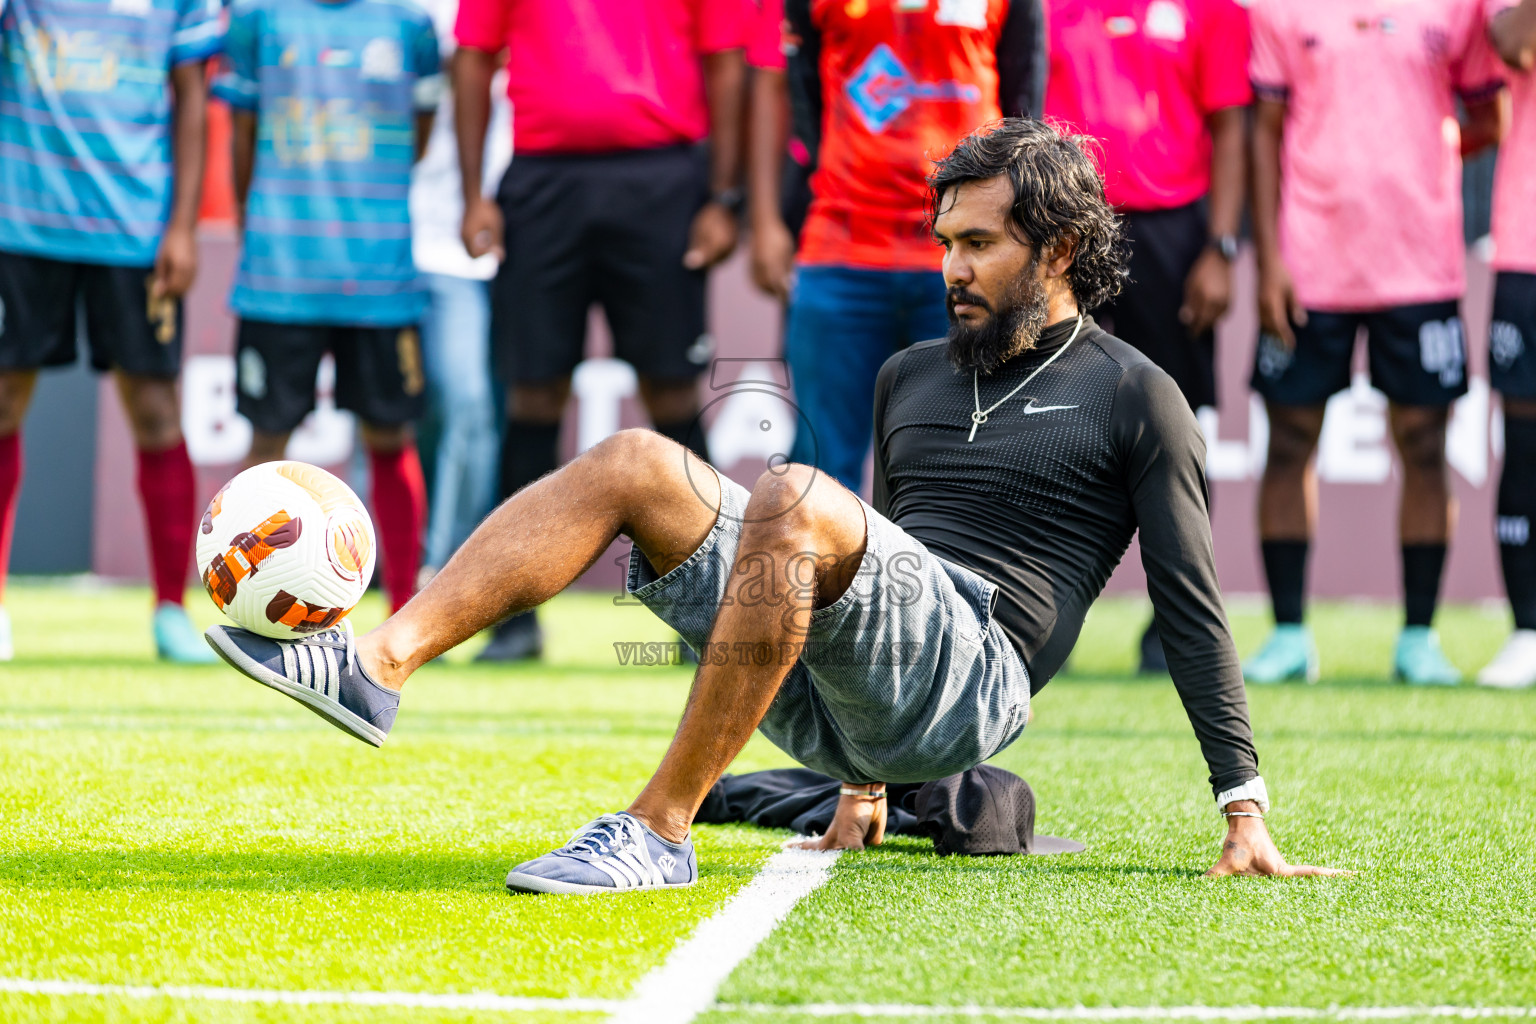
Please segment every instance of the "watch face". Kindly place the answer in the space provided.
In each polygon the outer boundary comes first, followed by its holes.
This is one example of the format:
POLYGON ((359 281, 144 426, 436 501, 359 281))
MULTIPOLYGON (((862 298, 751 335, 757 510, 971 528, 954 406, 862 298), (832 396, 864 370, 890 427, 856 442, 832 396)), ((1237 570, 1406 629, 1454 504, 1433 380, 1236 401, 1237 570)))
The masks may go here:
POLYGON ((1229 261, 1235 260, 1238 254, 1239 243, 1235 237, 1228 235, 1212 239, 1212 245, 1223 257, 1229 261))

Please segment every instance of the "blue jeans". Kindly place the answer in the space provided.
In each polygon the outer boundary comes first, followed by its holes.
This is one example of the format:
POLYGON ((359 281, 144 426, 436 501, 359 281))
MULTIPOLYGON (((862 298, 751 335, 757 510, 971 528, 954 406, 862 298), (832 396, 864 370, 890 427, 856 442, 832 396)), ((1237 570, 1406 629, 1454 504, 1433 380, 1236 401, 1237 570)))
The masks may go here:
POLYGON ((873 390, 879 369, 892 354, 916 342, 944 336, 949 331, 942 274, 932 271, 888 271, 826 266, 800 266, 790 305, 785 348, 801 418, 790 456, 791 461, 814 465, 857 493, 862 485, 865 460, 872 436, 873 390))
POLYGON ((426 565, 441 567, 488 513, 495 498, 499 451, 495 390, 491 374, 489 283, 439 274, 423 274, 431 299, 421 323, 424 363, 432 412, 441 426, 437 448, 424 560, 426 565))

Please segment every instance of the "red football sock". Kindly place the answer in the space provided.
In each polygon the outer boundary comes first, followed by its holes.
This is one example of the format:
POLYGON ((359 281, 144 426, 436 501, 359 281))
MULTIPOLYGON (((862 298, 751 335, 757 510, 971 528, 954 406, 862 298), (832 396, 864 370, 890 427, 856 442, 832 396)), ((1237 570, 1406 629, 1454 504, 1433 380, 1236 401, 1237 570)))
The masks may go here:
POLYGON ((5 584, 7 576, 16 508, 23 468, 23 453, 19 433, 6 437, 0 437, 0 601, 3 601, 5 584))
POLYGON ((374 511, 384 563, 385 583, 393 610, 398 611, 412 596, 421 556, 421 537, 425 518, 426 494, 424 478, 415 444, 408 444, 396 452, 370 451, 374 511))
POLYGON ((138 451, 138 488, 145 514, 156 602, 182 604, 190 566, 198 516, 196 506, 195 475, 185 442, 179 442, 174 447, 158 452, 138 451))

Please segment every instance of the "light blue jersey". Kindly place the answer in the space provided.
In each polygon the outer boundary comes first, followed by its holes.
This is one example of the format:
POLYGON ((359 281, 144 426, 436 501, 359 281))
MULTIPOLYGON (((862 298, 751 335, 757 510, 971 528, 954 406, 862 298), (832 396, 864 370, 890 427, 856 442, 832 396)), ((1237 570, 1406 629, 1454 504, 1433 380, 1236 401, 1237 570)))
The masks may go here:
POLYGON ((417 113, 435 110, 443 87, 438 46, 429 15, 408 0, 237 0, 232 9, 226 45, 228 71, 215 83, 215 94, 258 117, 255 165, 246 210, 243 253, 231 299, 232 309, 243 318, 284 323, 401 326, 417 322, 427 299, 412 262, 409 195, 417 113))
POLYGON ((0 15, 0 250, 74 262, 147 267, 153 263, 171 203, 173 189, 170 72, 177 65, 205 60, 222 47, 222 12, 219 0, 7 0, 0 15))

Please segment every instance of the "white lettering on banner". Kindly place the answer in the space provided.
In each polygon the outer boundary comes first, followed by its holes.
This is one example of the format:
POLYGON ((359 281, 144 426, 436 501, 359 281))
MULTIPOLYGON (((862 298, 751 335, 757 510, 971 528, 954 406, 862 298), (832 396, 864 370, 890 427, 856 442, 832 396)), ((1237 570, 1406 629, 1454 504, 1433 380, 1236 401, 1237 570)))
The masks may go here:
POLYGON ((719 465, 727 466, 744 459, 772 460, 777 455, 780 461, 787 457, 794 440, 799 418, 797 407, 792 404, 787 393, 780 393, 778 386, 761 383, 775 380, 775 368, 770 363, 746 363, 738 380, 752 384, 726 392, 725 398, 714 400, 718 412, 709 431, 709 450, 719 465))
MULTIPOLYGON (((189 356, 183 368, 182 426, 192 463, 201 466, 225 466, 242 461, 249 452, 252 434, 250 422, 236 412, 236 368, 233 356, 189 356)), ((323 466, 344 463, 352 454, 355 423, 353 416, 334 407, 335 365, 329 354, 322 360, 317 377, 317 406, 293 433, 286 452, 289 458, 323 466)))
POLYGON ((638 388, 638 378, 633 368, 626 361, 606 359, 586 359, 575 368, 572 379, 572 390, 578 400, 577 451, 585 451, 619 430, 622 400, 636 395, 638 388))
MULTIPOLYGON (((1392 476, 1393 455, 1387 419, 1387 400, 1362 374, 1355 377, 1349 389, 1329 399, 1318 454, 1318 477, 1327 483, 1382 484, 1392 476)), ((1447 459, 1451 467, 1476 488, 1487 483, 1491 464, 1502 456, 1502 416, 1492 404, 1488 380, 1473 376, 1467 394, 1453 404, 1447 437, 1447 459)), ((1220 436, 1221 416, 1211 407, 1200 408, 1197 416, 1207 443, 1207 475, 1212 481, 1256 479, 1262 472, 1267 455, 1268 423, 1262 398, 1250 395, 1248 440, 1224 439, 1220 436)))

